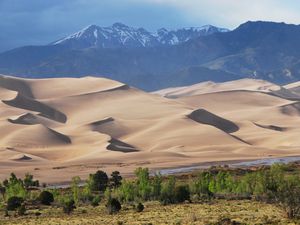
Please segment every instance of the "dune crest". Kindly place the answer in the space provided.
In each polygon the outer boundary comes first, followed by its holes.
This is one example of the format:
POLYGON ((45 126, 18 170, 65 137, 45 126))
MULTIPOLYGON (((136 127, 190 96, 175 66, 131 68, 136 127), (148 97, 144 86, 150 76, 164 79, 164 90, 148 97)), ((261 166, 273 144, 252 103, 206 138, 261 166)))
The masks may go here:
POLYGON ((32 160, 32 158, 24 154, 19 154, 21 155, 17 155, 11 158, 11 160, 18 161, 28 161, 32 160))

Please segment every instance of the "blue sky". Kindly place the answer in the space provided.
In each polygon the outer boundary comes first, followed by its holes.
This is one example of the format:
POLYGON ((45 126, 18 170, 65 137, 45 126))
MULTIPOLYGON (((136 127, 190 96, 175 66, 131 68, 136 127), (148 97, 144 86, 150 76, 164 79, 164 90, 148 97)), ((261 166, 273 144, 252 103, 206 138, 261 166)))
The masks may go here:
POLYGON ((198 26, 209 24, 233 29, 240 24, 249 20, 261 20, 282 22, 300 24, 300 0, 0 0, 0 51, 24 45, 39 45, 48 43, 78 30, 90 24, 94 24, 102 26, 108 26, 116 22, 121 22, 131 26, 140 27, 144 27, 150 30, 155 30, 162 27, 170 28, 175 28, 193 26, 198 26))

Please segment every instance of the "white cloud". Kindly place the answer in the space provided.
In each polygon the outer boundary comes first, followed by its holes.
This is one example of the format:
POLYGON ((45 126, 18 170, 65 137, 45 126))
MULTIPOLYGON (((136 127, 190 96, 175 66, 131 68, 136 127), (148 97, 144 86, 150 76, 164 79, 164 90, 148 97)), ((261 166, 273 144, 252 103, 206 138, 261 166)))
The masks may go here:
POLYGON ((273 21, 300 24, 300 0, 226 0, 138 0, 139 2, 143 1, 150 4, 168 5, 177 8, 177 10, 185 15, 186 20, 192 23, 197 23, 197 21, 203 21, 214 24, 233 28, 246 21, 250 20, 254 21, 259 20, 273 21))

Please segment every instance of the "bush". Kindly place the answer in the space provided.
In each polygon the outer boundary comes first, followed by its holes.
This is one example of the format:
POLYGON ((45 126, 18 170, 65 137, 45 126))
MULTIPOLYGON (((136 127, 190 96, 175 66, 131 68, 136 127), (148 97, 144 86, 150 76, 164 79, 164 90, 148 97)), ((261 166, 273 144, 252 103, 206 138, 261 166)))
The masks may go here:
POLYGON ((101 200, 100 196, 96 196, 92 199, 91 204, 93 207, 99 206, 100 200, 101 200))
POLYGON ((300 181, 298 178, 294 177, 290 177, 285 183, 280 190, 277 195, 279 201, 282 206, 286 212, 288 218, 292 219, 295 218, 300 218, 300 188, 299 183, 300 185, 300 181))
POLYGON ((54 198, 53 194, 48 191, 42 191, 40 194, 39 198, 40 202, 44 205, 51 205, 52 202, 54 202, 54 198))
POLYGON ((24 204, 22 204, 18 209, 18 215, 21 216, 25 215, 26 212, 26 208, 24 204))
POLYGON ((116 193, 119 200, 123 202, 130 202, 134 201, 134 200, 136 196, 136 188, 134 184, 134 183, 125 180, 121 185, 115 192, 116 193))
POLYGON ((13 196, 9 198, 7 202, 7 210, 9 211, 13 211, 20 207, 21 207, 21 206, 24 201, 24 199, 20 197, 14 196, 13 196))
POLYGON ((175 187, 176 181, 174 176, 171 176, 165 184, 164 182, 162 188, 161 192, 160 201, 163 205, 172 204, 176 202, 175 195, 175 187))
POLYGON ((175 198, 176 202, 181 203, 187 200, 190 200, 190 194, 189 187, 185 185, 180 185, 175 188, 175 198))
POLYGON ((0 184, 0 193, 2 197, 3 201, 5 198, 6 188, 0 184))
POLYGON ((20 197, 24 199, 25 199, 26 195, 27 195, 27 191, 25 188, 22 180, 17 178, 15 174, 13 173, 12 172, 11 177, 10 176, 9 180, 5 180, 3 181, 3 185, 4 185, 6 190, 5 194, 7 199, 11 197, 20 197))
POLYGON ((138 203, 136 207, 136 211, 138 212, 142 212, 144 209, 144 205, 142 203, 138 203))
POLYGON ((67 214, 70 214, 75 208, 76 210, 75 201, 73 199, 67 199, 63 201, 63 212, 67 214))
POLYGON ((156 200, 159 200, 160 194, 161 196, 162 182, 162 178, 160 174, 155 174, 151 183, 152 188, 151 193, 151 197, 156 200))
POLYGON ((116 199, 114 198, 110 198, 112 199, 109 199, 107 204, 106 206, 109 214, 113 214, 119 212, 121 210, 121 206, 120 202, 116 199))
POLYGON ((24 180, 23 183, 24 181, 24 185, 26 188, 33 187, 39 187, 39 181, 37 180, 33 180, 33 175, 32 175, 28 173, 26 173, 25 176, 24 180))
POLYGON ((241 225, 241 223, 234 221, 229 218, 220 218, 217 222, 212 225, 241 225))

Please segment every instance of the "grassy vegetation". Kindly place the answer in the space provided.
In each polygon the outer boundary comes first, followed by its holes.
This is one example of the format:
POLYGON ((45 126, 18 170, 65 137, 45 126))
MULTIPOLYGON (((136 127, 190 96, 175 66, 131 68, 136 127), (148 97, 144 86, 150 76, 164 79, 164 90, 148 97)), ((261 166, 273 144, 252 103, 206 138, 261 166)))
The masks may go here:
POLYGON ((0 217, 0 224, 145 224, 300 224, 300 187, 299 168, 297 164, 286 165, 276 164, 270 167, 264 167, 253 169, 233 169, 226 167, 211 168, 207 170, 191 174, 176 176, 163 176, 157 175, 150 177, 148 168, 137 168, 135 172, 137 178, 125 181, 117 170, 109 176, 102 170, 90 175, 84 186, 78 176, 73 178, 69 189, 47 189, 47 187, 39 188, 39 183, 29 174, 22 180, 12 174, 8 180, 3 181, 0 187, 0 206, 2 213, 0 217))
POLYGON ((38 210, 28 210, 27 215, 20 217, 0 218, 0 224, 37 225, 45 224, 54 225, 59 225, 109 224, 156 224, 215 224, 225 218, 230 218, 231 220, 246 224, 298 224, 284 217, 284 212, 279 208, 273 205, 247 200, 235 200, 231 201, 225 200, 215 200, 210 203, 199 203, 193 204, 187 203, 162 206, 159 202, 149 202, 145 203, 145 210, 141 213, 136 212, 132 206, 124 206, 120 213, 113 215, 108 214, 103 204, 95 208, 91 206, 83 206, 76 208, 71 215, 67 215, 62 212, 60 208, 51 207, 38 210), (41 216, 35 216, 34 212, 40 212, 41 216))

